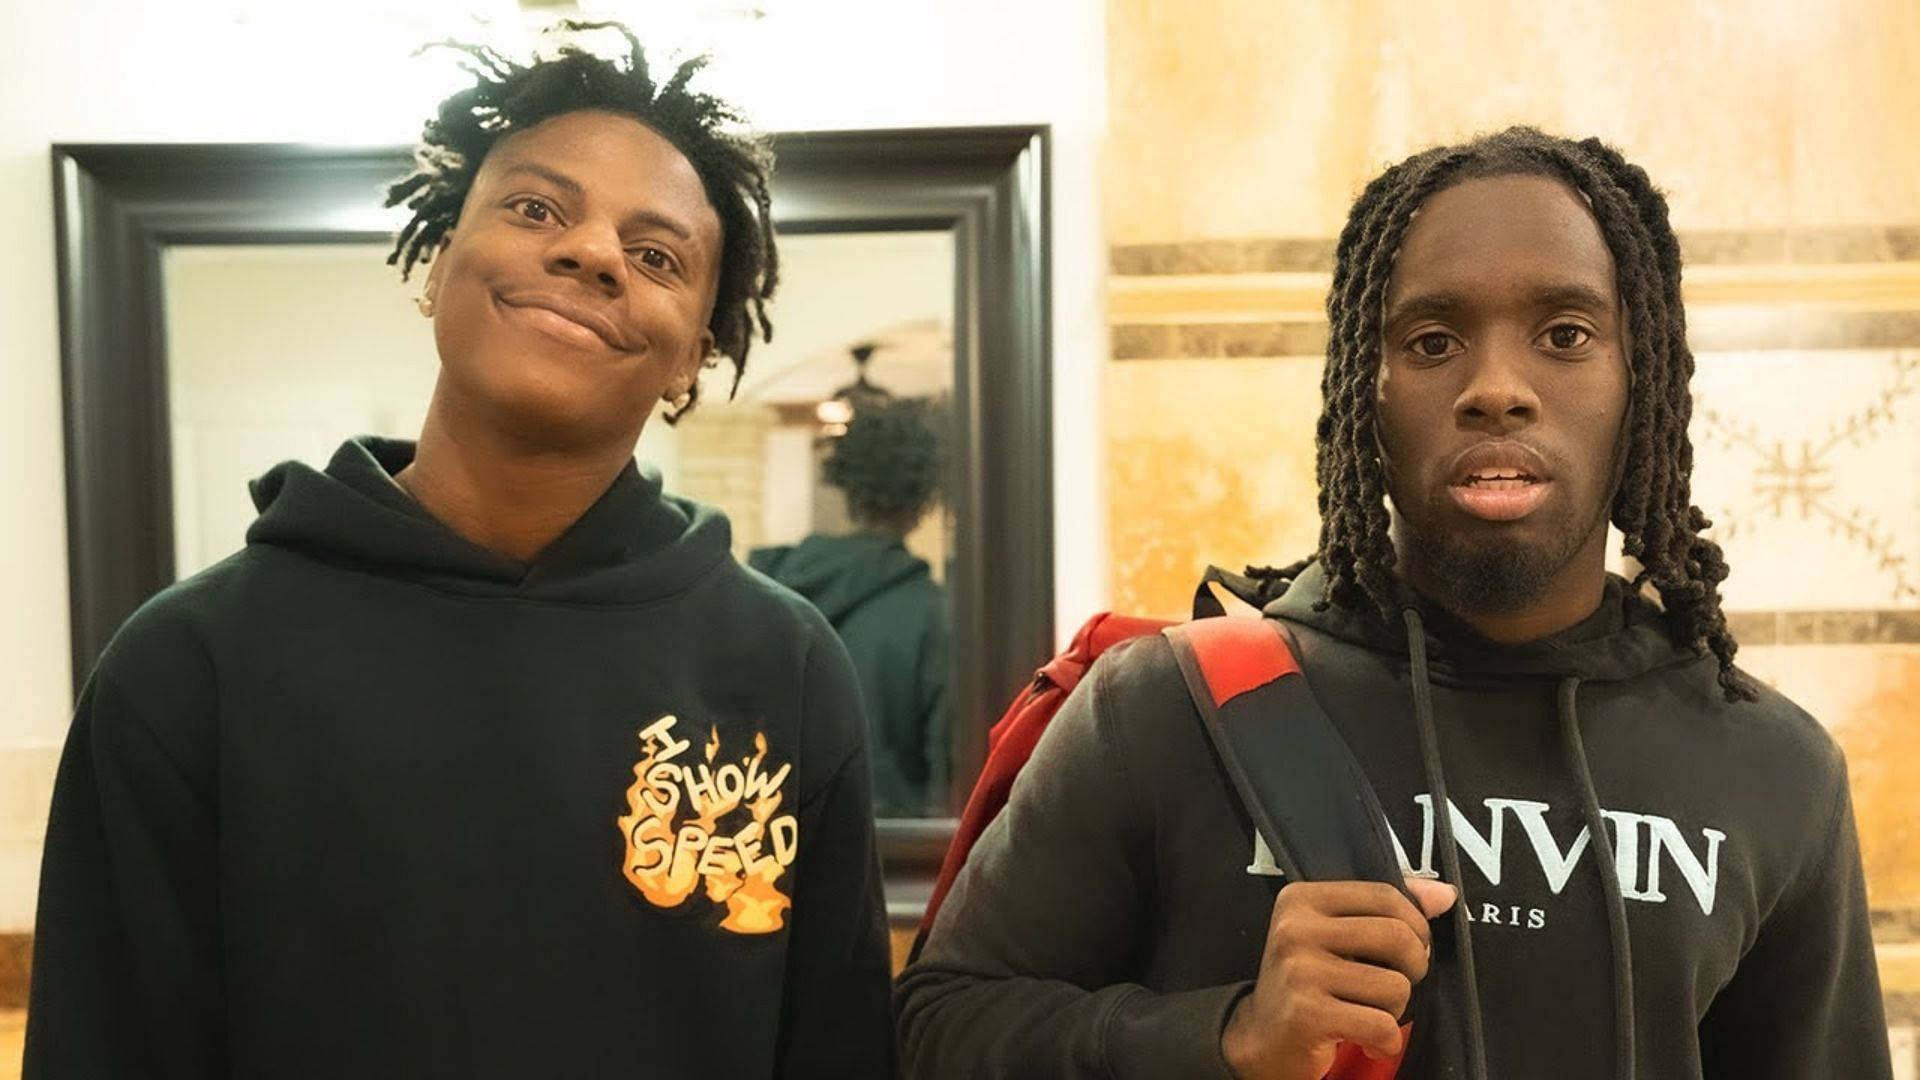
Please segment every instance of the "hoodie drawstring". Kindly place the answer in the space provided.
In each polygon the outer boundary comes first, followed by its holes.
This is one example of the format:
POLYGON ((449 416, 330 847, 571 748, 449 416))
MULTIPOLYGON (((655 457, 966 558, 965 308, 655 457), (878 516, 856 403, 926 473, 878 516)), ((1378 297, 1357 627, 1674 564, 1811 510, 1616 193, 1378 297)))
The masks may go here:
MULTIPOLYGON (((1560 683, 1557 708, 1567 766, 1577 781, 1589 838, 1602 884, 1612 956, 1615 1023, 1615 1076, 1620 1080, 1633 1080, 1636 1071, 1631 952, 1623 893, 1578 723, 1577 698, 1581 677, 1569 676, 1560 683)), ((1415 718, 1425 777, 1432 801, 1444 873, 1460 892, 1457 904, 1466 905, 1461 863, 1451 824, 1451 808, 1435 729, 1423 622, 1416 608, 1402 608, 1411 663, 1415 718)), ((1468 919, 1462 909, 1453 921, 1460 980, 1465 1009, 1469 1076, 1476 1080, 1487 1080, 1484 1034, 1468 919)))
POLYGON ((1402 609, 1411 660, 1415 715, 1425 776, 1433 804, 1444 872, 1458 891, 1453 928, 1459 964, 1459 978, 1464 1004, 1469 1076, 1474 1080, 1488 1080, 1484 1036, 1478 990, 1460 859, 1450 819, 1451 812, 1433 719, 1423 623, 1417 610, 1411 607, 1402 609))
POLYGON ((1569 675, 1559 686, 1558 711, 1568 768, 1578 781, 1590 844, 1601 879, 1606 908, 1613 966, 1616 1059, 1615 1076, 1623 1080, 1632 1080, 1635 1074, 1635 1043, 1631 954, 1625 907, 1616 866, 1580 732, 1577 713, 1577 693, 1581 678, 1569 675))

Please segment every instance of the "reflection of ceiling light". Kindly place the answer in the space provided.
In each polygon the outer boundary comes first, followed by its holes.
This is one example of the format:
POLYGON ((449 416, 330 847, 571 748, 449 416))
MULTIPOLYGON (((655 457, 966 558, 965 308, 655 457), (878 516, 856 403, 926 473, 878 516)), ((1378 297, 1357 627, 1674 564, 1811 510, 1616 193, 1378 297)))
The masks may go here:
POLYGON ((841 426, 843 430, 835 434, 844 434, 844 426, 853 418, 853 407, 851 403, 843 399, 836 398, 823 401, 818 404, 815 411, 816 417, 823 425, 841 426))
POLYGON ((844 423, 828 423, 823 425, 822 433, 825 437, 836 438, 846 435, 848 426, 844 423))

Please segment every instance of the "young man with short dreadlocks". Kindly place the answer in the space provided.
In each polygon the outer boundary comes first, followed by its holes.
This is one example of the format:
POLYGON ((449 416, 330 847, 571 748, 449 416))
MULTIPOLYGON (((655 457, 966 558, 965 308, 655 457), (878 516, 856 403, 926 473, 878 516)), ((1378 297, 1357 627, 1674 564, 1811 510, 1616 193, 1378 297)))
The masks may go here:
POLYGON ((688 88, 698 61, 657 80, 634 37, 616 60, 589 53, 577 38, 612 26, 570 23, 559 52, 527 64, 466 48, 476 80, 427 123, 418 169, 390 192, 414 212, 394 252, 404 272, 429 264, 420 305, 433 322, 441 371, 419 442, 355 438, 321 471, 288 462, 253 484, 259 515, 242 552, 155 597, 123 626, 84 690, 57 782, 43 874, 24 1074, 30 1077, 763 1077, 887 1075, 893 1066, 885 939, 858 686, 842 645, 809 604, 733 561, 725 518, 670 494, 631 458, 644 423, 664 401, 675 418, 693 405, 708 357, 728 356, 738 378, 776 282, 766 152, 723 103, 688 88))
POLYGON ((1662 195, 1611 146, 1516 129, 1419 154, 1385 171, 1358 199, 1338 243, 1318 454, 1322 532, 1317 556, 1271 577, 1279 595, 1263 612, 1290 635, 1313 696, 1358 759, 1383 808, 1405 885, 1285 879, 1226 781, 1166 639, 1148 636, 1101 659, 1055 718, 999 816, 977 843, 895 998, 911 1076, 1285 1078, 1387 1076, 1396 1054, 1400 1078, 1887 1078, 1890 1066, 1844 762, 1817 721, 1736 669, 1716 589, 1728 570, 1689 494, 1689 375, 1677 246, 1662 195), (1641 568, 1630 581, 1605 572, 1609 521, 1641 568))

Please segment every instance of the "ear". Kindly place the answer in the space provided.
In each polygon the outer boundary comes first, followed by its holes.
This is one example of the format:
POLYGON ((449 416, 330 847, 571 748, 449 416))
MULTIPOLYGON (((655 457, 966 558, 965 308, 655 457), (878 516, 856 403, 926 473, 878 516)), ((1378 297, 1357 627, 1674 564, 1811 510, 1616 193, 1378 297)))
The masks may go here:
POLYGON ((422 298, 436 303, 445 264, 445 254, 452 241, 451 230, 436 244, 431 258, 428 264, 428 273, 423 286, 422 298))
POLYGON ((703 330, 699 338, 691 345, 662 394, 662 401, 675 402, 683 400, 697 382, 702 369, 713 365, 714 336, 710 330, 703 330))

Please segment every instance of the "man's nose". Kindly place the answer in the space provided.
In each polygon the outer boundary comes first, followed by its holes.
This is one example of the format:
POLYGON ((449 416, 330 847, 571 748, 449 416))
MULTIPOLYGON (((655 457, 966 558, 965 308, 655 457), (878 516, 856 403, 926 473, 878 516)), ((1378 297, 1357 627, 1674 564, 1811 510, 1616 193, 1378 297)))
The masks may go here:
POLYGON ((546 267, 550 273, 574 277, 586 284, 611 296, 618 296, 624 289, 624 249, 616 230, 589 222, 573 226, 562 233, 549 249, 546 267))
POLYGON ((1493 435, 1505 435, 1530 425, 1538 419, 1540 402, 1529 375, 1536 360, 1529 346, 1522 343, 1496 343, 1471 351, 1467 357, 1468 380, 1455 402, 1456 422, 1464 429, 1484 431, 1493 435))

